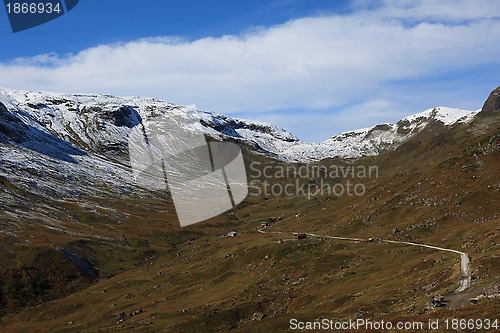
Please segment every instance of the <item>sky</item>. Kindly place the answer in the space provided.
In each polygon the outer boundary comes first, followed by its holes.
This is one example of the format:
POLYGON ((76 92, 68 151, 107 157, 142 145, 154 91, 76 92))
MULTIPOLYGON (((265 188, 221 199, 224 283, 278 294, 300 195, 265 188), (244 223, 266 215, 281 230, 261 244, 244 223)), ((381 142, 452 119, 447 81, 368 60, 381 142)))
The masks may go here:
POLYGON ((199 1, 129 0, 81 0, 74 9, 53 21, 26 31, 12 33, 5 8, 0 8, 0 86, 13 89, 75 93, 105 93, 121 96, 153 97, 183 105, 195 105, 200 109, 242 118, 271 122, 290 131, 305 141, 319 142, 345 131, 396 121, 407 116, 439 105, 474 110, 481 108, 488 95, 500 82, 500 0, 354 0, 350 1, 308 0, 199 1))

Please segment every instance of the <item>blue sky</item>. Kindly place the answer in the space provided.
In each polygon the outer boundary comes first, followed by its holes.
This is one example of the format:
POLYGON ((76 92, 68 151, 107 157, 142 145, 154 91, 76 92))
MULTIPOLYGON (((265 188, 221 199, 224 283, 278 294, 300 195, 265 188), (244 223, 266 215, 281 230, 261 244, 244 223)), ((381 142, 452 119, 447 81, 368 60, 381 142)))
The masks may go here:
POLYGON ((210 36, 216 37, 228 34, 239 34, 256 26, 268 26, 283 23, 289 20, 311 15, 321 15, 349 10, 349 1, 313 0, 266 0, 245 1, 223 0, 202 1, 198 0, 172 1, 158 0, 133 1, 129 0, 122 1, 116 0, 101 1, 92 0, 81 0, 76 8, 66 15, 44 25, 16 34, 12 34, 5 9, 0 10, 0 17, 2 24, 0 31, 3 41, 15 47, 2 49, 0 60, 4 61, 21 56, 34 56, 45 53, 56 52, 61 54, 80 51, 89 47, 110 43, 121 42, 156 36, 177 36, 192 40, 210 36))
POLYGON ((0 9, 0 37, 3 45, 0 55, 0 86, 14 89, 88 93, 95 92, 156 97, 178 104, 196 104, 198 108, 239 117, 272 122, 287 129, 306 141, 321 141, 343 131, 396 121, 405 116, 439 105, 468 109, 479 109, 490 92, 500 84, 500 2, 493 0, 441 0, 364 0, 344 1, 310 0, 248 1, 117 1, 80 0, 78 6, 64 16, 39 27, 12 34, 4 8, 0 9))

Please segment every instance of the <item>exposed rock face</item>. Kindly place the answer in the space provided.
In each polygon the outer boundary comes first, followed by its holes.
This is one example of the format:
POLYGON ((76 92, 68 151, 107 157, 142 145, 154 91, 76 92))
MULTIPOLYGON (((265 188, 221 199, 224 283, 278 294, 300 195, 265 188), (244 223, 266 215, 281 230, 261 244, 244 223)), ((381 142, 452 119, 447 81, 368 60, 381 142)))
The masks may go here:
POLYGON ((485 103, 481 111, 478 116, 481 117, 493 117, 491 116, 498 117, 500 114, 500 86, 493 91, 491 93, 485 103))

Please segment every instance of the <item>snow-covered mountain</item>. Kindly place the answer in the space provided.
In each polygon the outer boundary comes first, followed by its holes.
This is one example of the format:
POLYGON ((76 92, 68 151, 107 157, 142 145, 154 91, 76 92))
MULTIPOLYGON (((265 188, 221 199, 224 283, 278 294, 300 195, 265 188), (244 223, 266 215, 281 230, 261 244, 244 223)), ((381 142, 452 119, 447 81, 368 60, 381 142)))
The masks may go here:
POLYGON ((395 124, 386 123, 376 125, 372 127, 342 133, 331 138, 321 143, 315 144, 299 144, 284 153, 290 157, 297 156, 303 156, 304 159, 331 158, 335 157, 352 158, 358 158, 364 156, 375 156, 390 149, 394 149, 401 144, 428 127, 434 126, 451 126, 457 123, 469 123, 480 110, 475 111, 471 111, 442 107, 437 107, 402 119, 395 124), (312 150, 316 154, 310 154, 312 150))
MULTIPOLYGON (((183 107, 152 98, 129 97, 123 98, 100 94, 82 95, 17 91, 0 88, 0 142, 13 142, 20 146, 69 162, 82 159, 88 154, 95 154, 106 160, 127 164, 127 137, 133 127, 143 122, 147 122, 159 116, 173 117, 186 116, 192 111, 192 107, 183 107)), ((194 129, 217 139, 225 139, 229 138, 254 146, 257 153, 269 154, 279 159, 296 162, 306 162, 334 157, 349 158, 358 158, 364 156, 373 156, 389 149, 393 149, 430 125, 450 126, 460 122, 470 122, 479 111, 468 111, 443 107, 438 107, 405 118, 394 124, 381 124, 368 128, 342 133, 320 143, 310 143, 302 141, 287 131, 269 123, 234 118, 206 111, 197 111, 202 122, 194 129)))
POLYGON ((0 198, 0 219, 9 225, 5 232, 15 234, 20 221, 36 221, 42 215, 45 227, 69 232, 68 226, 57 217, 60 213, 56 203, 70 201, 76 205, 86 205, 84 198, 118 198, 143 197, 144 189, 139 188, 133 179, 130 165, 128 143, 129 135, 139 126, 146 125, 159 117, 173 121, 195 116, 201 120, 190 124, 186 130, 200 133, 219 140, 225 139, 239 142, 251 147, 250 152, 290 162, 308 162, 332 157, 351 158, 376 155, 388 149, 392 149, 426 129, 453 125, 459 122, 470 122, 478 112, 443 108, 436 108, 403 119, 395 124, 383 124, 368 128, 339 134, 321 143, 305 143, 285 130, 268 123, 233 118, 218 114, 175 105, 155 99, 134 97, 122 98, 102 94, 85 95, 30 92, 0 89, 0 198))

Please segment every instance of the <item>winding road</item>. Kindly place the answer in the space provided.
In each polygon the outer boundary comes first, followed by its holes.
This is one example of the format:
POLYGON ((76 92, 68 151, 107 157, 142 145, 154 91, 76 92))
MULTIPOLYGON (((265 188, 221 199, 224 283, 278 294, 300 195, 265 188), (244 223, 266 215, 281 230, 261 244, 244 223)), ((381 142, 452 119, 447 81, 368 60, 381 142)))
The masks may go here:
MULTIPOLYGON (((455 294, 463 292, 470 287, 471 281, 471 275, 469 263, 469 258, 467 253, 445 248, 422 244, 410 242, 399 241, 385 240, 381 240, 381 242, 408 245, 429 248, 442 251, 451 252, 458 254, 460 254, 461 262, 461 270, 460 283, 458 289, 454 292, 455 294)), ((318 235, 310 233, 301 233, 312 237, 333 239, 337 240, 356 241, 363 241, 363 239, 345 237, 318 235)), ((271 232, 258 229, 260 233, 284 234, 285 232, 271 232)), ((287 232, 289 233, 295 235, 300 233, 292 232, 287 232)))
POLYGON ((469 258, 467 253, 445 248, 428 245, 416 243, 408 242, 396 241, 386 240, 382 240, 383 242, 399 244, 403 244, 424 247, 444 251, 460 254, 461 260, 461 276, 459 288, 455 292, 462 292, 466 290, 466 289, 470 287, 471 280, 471 276, 469 264, 469 258))

